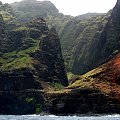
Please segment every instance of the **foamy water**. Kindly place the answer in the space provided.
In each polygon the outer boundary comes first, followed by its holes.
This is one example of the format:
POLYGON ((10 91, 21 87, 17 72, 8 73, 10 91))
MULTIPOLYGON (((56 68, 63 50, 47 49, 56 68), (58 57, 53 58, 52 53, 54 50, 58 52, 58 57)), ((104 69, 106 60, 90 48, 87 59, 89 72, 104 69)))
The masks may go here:
POLYGON ((120 115, 114 115, 100 116, 88 116, 90 117, 86 116, 81 117, 77 116, 61 116, 47 115, 43 116, 37 115, 0 115, 0 120, 120 120, 120 115))

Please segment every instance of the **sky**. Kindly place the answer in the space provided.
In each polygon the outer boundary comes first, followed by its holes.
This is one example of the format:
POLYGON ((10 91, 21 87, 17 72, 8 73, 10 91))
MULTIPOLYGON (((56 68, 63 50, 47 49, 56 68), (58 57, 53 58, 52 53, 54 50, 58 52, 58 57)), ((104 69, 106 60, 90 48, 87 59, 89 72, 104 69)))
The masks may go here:
MULTIPOLYGON (((48 0, 50 1, 58 8, 60 12, 66 15, 70 15, 75 16, 83 14, 90 12, 105 13, 107 12, 114 7, 117 1, 118 0, 48 0)), ((20 0, 0 0, 1 1, 4 3, 12 3, 16 1, 22 1, 20 0)), ((38 1, 42 1, 44 0, 40 0, 38 1)))

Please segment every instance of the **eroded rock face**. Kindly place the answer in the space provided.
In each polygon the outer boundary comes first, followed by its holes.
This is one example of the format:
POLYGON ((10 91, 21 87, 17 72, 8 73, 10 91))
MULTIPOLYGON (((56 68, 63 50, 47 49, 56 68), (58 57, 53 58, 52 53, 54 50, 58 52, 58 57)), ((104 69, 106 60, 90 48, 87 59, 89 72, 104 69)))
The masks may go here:
POLYGON ((33 57, 40 62, 38 63, 40 64, 35 64, 35 67, 41 80, 49 82, 55 82, 53 83, 57 82, 60 83, 65 86, 69 85, 68 84, 67 78, 65 73, 65 69, 64 62, 61 51, 60 43, 58 35, 54 28, 52 29, 51 29, 47 35, 41 40, 40 45, 40 50, 36 51, 35 54, 33 52, 33 57))
POLYGON ((25 68, 26 69, 13 70, 4 72, 0 72, 0 90, 3 91, 16 91, 30 89, 43 89, 39 83, 39 87, 37 81, 34 79, 36 79, 33 73, 35 72, 29 69, 25 68))

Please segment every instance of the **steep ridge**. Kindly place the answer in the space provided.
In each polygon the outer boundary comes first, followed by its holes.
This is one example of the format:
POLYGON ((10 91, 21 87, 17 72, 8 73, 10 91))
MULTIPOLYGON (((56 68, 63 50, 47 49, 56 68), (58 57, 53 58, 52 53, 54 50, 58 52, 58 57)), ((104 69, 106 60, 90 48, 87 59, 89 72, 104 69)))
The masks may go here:
POLYGON ((96 58, 100 58, 98 62, 99 63, 101 63, 103 61, 109 56, 113 53, 117 51, 119 51, 119 30, 120 22, 119 24, 120 16, 118 11, 120 10, 120 3, 119 3, 120 1, 118 0, 115 7, 114 8, 112 12, 109 20, 105 27, 103 32, 102 33, 99 41, 97 46, 96 58), (98 53, 100 52, 101 50, 101 54, 97 54, 98 53))
POLYGON ((49 99, 53 102, 49 103, 50 109, 49 109, 51 113, 56 114, 102 114, 120 113, 120 74, 119 76, 120 68, 120 53, 115 55, 114 56, 114 57, 108 61, 108 62, 97 68, 83 75, 78 77, 79 80, 76 81, 72 84, 64 89, 64 90, 52 93, 48 92, 49 99))
POLYGON ((92 52, 93 49, 95 52, 96 48, 95 47, 99 39, 100 35, 104 28, 109 18, 109 15, 100 15, 87 19, 83 19, 83 17, 80 21, 80 18, 74 18, 67 23, 64 28, 60 35, 62 48, 63 53, 65 61, 65 63, 67 67, 68 71, 71 71, 76 74, 84 73, 89 70, 90 70, 90 67, 92 67, 91 62, 95 62, 93 60, 94 58, 92 52), (90 53, 91 57, 89 55, 90 53), (91 48, 92 50, 89 49, 91 48))

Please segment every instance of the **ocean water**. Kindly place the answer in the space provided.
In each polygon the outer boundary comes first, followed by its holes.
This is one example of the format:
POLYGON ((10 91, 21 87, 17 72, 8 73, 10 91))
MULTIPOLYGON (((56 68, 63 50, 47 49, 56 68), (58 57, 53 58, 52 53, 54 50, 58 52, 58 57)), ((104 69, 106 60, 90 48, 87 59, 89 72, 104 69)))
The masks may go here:
POLYGON ((0 115, 0 120, 120 120, 120 115, 114 115, 100 116, 93 116, 89 117, 85 116, 84 117, 72 116, 58 116, 48 115, 50 116, 46 115, 45 116, 35 115, 19 115, 21 116, 17 115, 19 116, 13 115, 0 115))

